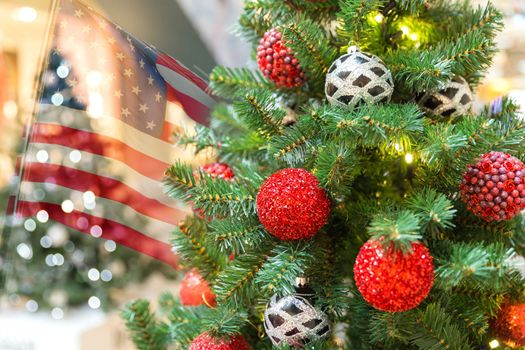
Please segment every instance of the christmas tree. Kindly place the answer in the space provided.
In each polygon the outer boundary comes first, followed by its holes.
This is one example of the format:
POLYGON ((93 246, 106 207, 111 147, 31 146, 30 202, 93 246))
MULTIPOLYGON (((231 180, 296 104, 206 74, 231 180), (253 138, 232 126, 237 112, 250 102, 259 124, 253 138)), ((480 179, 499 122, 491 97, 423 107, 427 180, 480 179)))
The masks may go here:
POLYGON ((493 5, 476 8, 466 1, 428 0, 249 0, 239 21, 237 32, 252 42, 258 69, 216 67, 210 76, 212 92, 233 103, 216 107, 211 126, 198 129, 196 137, 179 140, 200 152, 213 149, 219 162, 197 169, 178 162, 166 171, 167 193, 191 204, 195 212, 174 231, 172 244, 188 271, 178 297, 168 293, 161 298, 157 315, 145 299, 129 303, 123 314, 138 349, 258 349, 283 348, 328 349, 462 349, 519 348, 525 346, 524 280, 517 268, 516 256, 523 253, 525 233, 521 210, 525 208, 524 121, 516 117, 516 105, 506 97, 478 112, 472 112, 473 94, 496 51, 495 36, 502 27, 502 16, 493 5))

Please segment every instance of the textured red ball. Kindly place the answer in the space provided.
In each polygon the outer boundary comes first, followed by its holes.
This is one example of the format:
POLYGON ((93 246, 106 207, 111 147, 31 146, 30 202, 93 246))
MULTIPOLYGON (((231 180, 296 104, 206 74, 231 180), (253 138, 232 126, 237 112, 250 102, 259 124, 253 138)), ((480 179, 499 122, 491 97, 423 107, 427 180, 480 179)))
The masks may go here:
POLYGON ((193 306, 206 305, 210 307, 215 307, 217 304, 215 295, 210 288, 207 281, 202 277, 198 271, 193 270, 186 273, 181 283, 179 294, 181 304, 187 306, 193 306))
POLYGON ((279 171, 270 176, 262 185, 257 196, 257 210, 260 221, 269 233, 282 240, 306 239, 313 236, 326 224, 330 211, 330 201, 325 191, 319 186, 319 182, 316 177, 305 169, 293 168, 288 168, 279 171))
POLYGON ((275 29, 270 29, 260 41, 257 51, 257 57, 258 65, 264 76, 270 79, 278 87, 289 87, 287 88, 302 86, 305 82, 305 77, 298 60, 294 56, 290 48, 286 47, 282 41, 282 34, 275 29))
POLYGON ((354 273, 356 286, 366 301, 377 309, 389 312, 402 312, 417 307, 426 297, 433 286, 434 276, 433 260, 426 246, 421 243, 412 243, 412 249, 404 255, 402 251, 383 247, 378 240, 370 240, 361 247, 354 266, 354 273))
POLYGON ((234 174, 232 170, 227 163, 220 163, 216 162, 218 163, 210 163, 203 166, 202 165, 202 170, 213 178, 221 178, 225 180, 233 180, 234 176, 234 174))
POLYGON ((251 348, 243 337, 239 335, 230 337, 229 339, 224 340, 216 340, 211 337, 208 333, 203 333, 195 338, 189 346, 188 350, 251 350, 251 348))
POLYGON ((492 152, 482 155, 475 164, 468 165, 460 186, 461 198, 467 205, 467 209, 488 222, 495 221, 509 220, 525 209, 525 167, 522 161, 506 153, 492 151, 492 152))
POLYGON ((492 320, 491 325, 497 337, 504 341, 506 345, 515 348, 519 348, 525 346, 525 304, 504 304, 501 309, 496 318, 492 320))

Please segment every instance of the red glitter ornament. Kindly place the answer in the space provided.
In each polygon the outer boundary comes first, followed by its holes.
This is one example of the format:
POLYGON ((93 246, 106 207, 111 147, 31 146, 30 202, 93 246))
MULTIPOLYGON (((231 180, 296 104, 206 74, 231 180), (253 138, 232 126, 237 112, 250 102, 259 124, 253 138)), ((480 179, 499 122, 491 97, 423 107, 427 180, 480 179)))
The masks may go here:
POLYGON ((421 243, 411 243, 413 251, 405 253, 391 248, 386 249, 381 246, 380 241, 371 239, 363 245, 356 259, 354 267, 355 284, 365 300, 377 309, 389 312, 401 312, 409 310, 419 305, 428 294, 433 284, 434 278, 433 260, 426 246, 421 243))
POLYGON ((214 307, 217 305, 215 294, 211 290, 206 280, 202 277, 198 271, 193 270, 186 273, 179 289, 179 295, 182 305, 189 306, 193 306, 206 305, 210 307, 214 307))
POLYGON ((216 162, 218 163, 212 163, 204 165, 201 169, 206 173, 210 175, 213 178, 217 178, 217 177, 221 178, 225 180, 233 180, 234 176, 234 174, 232 170, 227 163, 220 163, 216 162))
POLYGON ((282 41, 282 34, 275 29, 270 29, 260 41, 258 48, 257 59, 259 68, 263 72, 264 76, 270 79, 278 87, 289 87, 287 88, 302 86, 305 82, 305 77, 298 60, 294 56, 291 49, 285 46, 282 41))
POLYGON ((216 340, 211 337, 208 333, 203 333, 195 338, 189 346, 188 350, 251 350, 251 347, 241 335, 233 336, 228 339, 224 340, 216 340))
POLYGON ((507 346, 514 348, 519 348, 525 346, 525 304, 512 304, 508 303, 503 305, 496 318, 491 321, 491 326, 497 337, 504 341, 507 346))
POLYGON ((520 160, 506 153, 493 151, 481 156, 477 163, 468 165, 467 170, 464 174, 460 188, 462 200, 467 204, 467 209, 487 221, 496 221, 509 220, 525 208, 525 166, 520 160))
POLYGON ((257 210, 259 219, 269 233, 282 240, 292 240, 309 238, 316 234, 326 223, 330 212, 330 201, 324 190, 320 187, 317 178, 305 169, 289 168, 279 171, 270 176, 262 185, 257 196, 257 210))

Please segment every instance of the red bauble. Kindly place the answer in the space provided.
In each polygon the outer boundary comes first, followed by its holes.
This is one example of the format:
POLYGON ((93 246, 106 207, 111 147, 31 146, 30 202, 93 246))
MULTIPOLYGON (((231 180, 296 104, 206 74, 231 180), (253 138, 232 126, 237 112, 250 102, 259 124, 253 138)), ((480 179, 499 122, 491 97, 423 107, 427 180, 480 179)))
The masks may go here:
POLYGON ((203 166, 202 165, 202 170, 213 178, 217 178, 217 177, 221 178, 225 180, 233 180, 234 176, 234 174, 232 170, 227 163, 211 163, 203 166))
POLYGON ((467 204, 467 209, 487 221, 496 221, 509 220, 525 208, 525 166, 520 160, 506 153, 493 151, 484 155, 474 164, 468 165, 467 170, 463 176, 463 180, 460 186, 462 200, 467 204))
POLYGON ((257 196, 257 210, 259 219, 269 233, 282 240, 306 239, 312 237, 326 224, 330 211, 330 201, 324 190, 320 187, 317 178, 305 169, 288 168, 279 171, 270 176, 262 185, 257 196))
POLYGON ((525 304, 504 304, 498 314, 496 319, 492 320, 491 325, 497 337, 504 341, 505 344, 513 348, 517 348, 525 346, 525 304))
POLYGON ((433 284, 434 276, 433 259, 425 245, 421 243, 412 243, 412 251, 404 254, 398 250, 394 251, 392 248, 386 249, 381 246, 380 241, 371 239, 363 245, 356 259, 354 267, 355 284, 365 300, 377 309, 389 312, 400 312, 409 310, 419 305, 428 294, 433 284))
POLYGON ((189 306, 193 306, 206 305, 210 307, 216 307, 216 295, 211 290, 207 281, 202 277, 198 271, 193 270, 186 273, 179 289, 179 296, 182 305, 189 306))
POLYGON ((282 41, 282 34, 275 29, 270 29, 260 41, 258 48, 257 59, 259 68, 263 72, 264 76, 270 79, 278 87, 297 87, 303 85, 305 81, 304 73, 298 61, 294 56, 290 48, 287 48, 282 41))
POLYGON ((211 337, 208 333, 203 333, 195 338, 189 346, 188 350, 251 350, 251 348, 244 338, 239 335, 231 337, 225 340, 216 340, 211 337))

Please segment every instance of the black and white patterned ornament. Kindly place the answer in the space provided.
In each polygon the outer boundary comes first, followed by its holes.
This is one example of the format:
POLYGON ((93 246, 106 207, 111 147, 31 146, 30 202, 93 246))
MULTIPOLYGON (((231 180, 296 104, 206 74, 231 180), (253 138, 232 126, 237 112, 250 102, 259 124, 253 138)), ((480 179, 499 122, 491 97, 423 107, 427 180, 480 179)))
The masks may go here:
POLYGON ((301 293, 298 289, 297 294, 288 295, 283 297, 277 295, 273 295, 264 313, 264 327, 267 335, 275 346, 283 345, 287 344, 294 347, 302 347, 311 342, 324 339, 330 335, 330 324, 327 315, 322 311, 314 307, 308 299, 312 295, 301 293))
POLYGON ((373 104, 389 102, 393 92, 394 86, 391 73, 379 57, 359 51, 354 45, 348 49, 348 54, 343 55, 333 62, 329 69, 326 79, 325 86, 325 93, 328 100, 331 104, 346 107, 350 109, 361 103, 373 104))
POLYGON ((421 108, 427 113, 446 118, 454 118, 458 116, 469 114, 473 104, 473 94, 467 81, 463 78, 459 76, 455 76, 449 83, 447 83, 444 89, 438 91, 425 93, 418 97, 417 101, 421 108))

